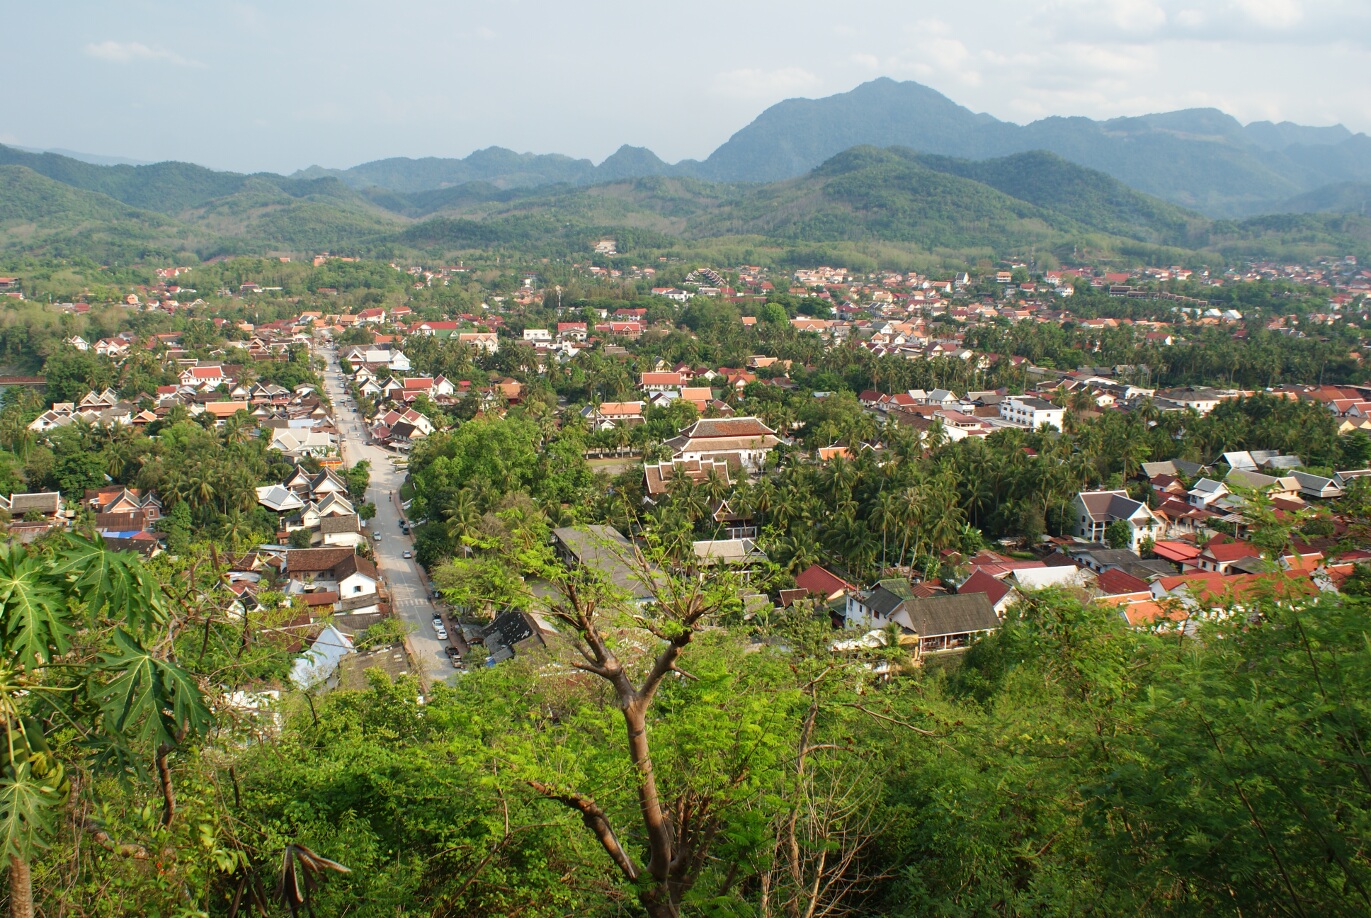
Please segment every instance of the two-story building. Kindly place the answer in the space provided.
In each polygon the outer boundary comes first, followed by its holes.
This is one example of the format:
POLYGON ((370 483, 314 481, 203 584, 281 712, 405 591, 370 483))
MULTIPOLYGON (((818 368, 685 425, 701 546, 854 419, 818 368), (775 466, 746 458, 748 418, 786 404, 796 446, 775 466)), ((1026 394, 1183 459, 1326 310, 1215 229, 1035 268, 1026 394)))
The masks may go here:
POLYGON ((781 442, 773 430, 755 417, 701 419, 663 443, 673 451, 673 458, 677 460, 722 460, 752 471, 760 470, 773 449, 781 442))
POLYGON ((1129 534, 1128 548, 1135 552, 1146 538, 1157 539, 1163 534, 1161 524, 1146 505, 1129 497, 1125 490, 1080 492, 1074 500, 1075 533, 1078 537, 1094 542, 1105 542, 1108 527, 1117 521, 1127 524, 1129 534))
POLYGON ((1004 398, 999 405, 1000 417, 1009 423, 1035 430, 1046 424, 1051 427, 1061 431, 1065 409, 1041 398, 1022 396, 1004 398))

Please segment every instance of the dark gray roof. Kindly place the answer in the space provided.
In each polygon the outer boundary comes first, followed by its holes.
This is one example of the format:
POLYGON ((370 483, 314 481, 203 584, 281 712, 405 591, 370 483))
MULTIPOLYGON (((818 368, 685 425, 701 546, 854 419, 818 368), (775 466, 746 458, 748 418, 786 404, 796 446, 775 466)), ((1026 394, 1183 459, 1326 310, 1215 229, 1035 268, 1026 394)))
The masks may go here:
POLYGON ((1209 467, 1202 464, 1176 458, 1173 462, 1178 474, 1188 477, 1194 477, 1205 471, 1209 467))
POLYGON ((1128 520, 1145 505, 1128 497, 1124 491, 1091 491, 1089 492, 1080 492, 1079 497, 1090 516, 1097 521, 1128 520))
POLYGON ((21 515, 32 510, 36 510, 46 513, 56 513, 60 511, 61 494, 54 492, 39 492, 24 494, 12 494, 10 498, 10 512, 15 515, 21 515))
POLYGON ((1014 399, 1022 406, 1036 410, 1060 410, 1060 407, 1045 399, 1026 396, 1019 396, 1014 399))
POLYGON ((500 642, 507 646, 512 647, 534 636, 536 631, 527 616, 517 611, 510 611, 497 616, 491 623, 488 629, 489 633, 493 635, 498 634, 500 642))
POLYGON ((909 597, 900 595, 883 585, 879 585, 868 594, 864 603, 872 612, 885 618, 890 618, 893 612, 904 602, 908 601, 909 597))
POLYGON ((402 644, 397 643, 393 645, 378 647, 368 651, 357 652, 346 655, 338 662, 340 687, 347 690, 364 690, 367 686, 366 670, 378 669, 385 673, 392 681, 401 676, 407 675, 410 671, 409 662, 402 644))
POLYGON ((1144 560, 1130 550, 1105 548, 1094 545, 1085 548, 1070 550, 1072 557, 1088 557, 1102 569, 1116 568, 1136 577, 1149 581, 1161 576, 1171 576, 1177 573, 1175 566, 1163 560, 1144 560))
POLYGON ((149 558, 161 548, 157 540, 147 539, 139 539, 105 536, 103 540, 105 548, 110 551, 132 551, 149 558))
POLYGON ((595 571, 616 588, 636 600, 652 599, 653 593, 643 576, 630 562, 636 558, 634 546, 616 530, 606 524, 555 528, 552 533, 575 565, 583 566, 595 571))
POLYGON ((966 634, 995 630, 1000 623, 987 594, 978 592, 905 600, 890 618, 903 628, 923 638, 966 634))
POLYGON ((321 517, 319 525, 320 534, 353 533, 361 533, 358 514, 340 514, 321 517))

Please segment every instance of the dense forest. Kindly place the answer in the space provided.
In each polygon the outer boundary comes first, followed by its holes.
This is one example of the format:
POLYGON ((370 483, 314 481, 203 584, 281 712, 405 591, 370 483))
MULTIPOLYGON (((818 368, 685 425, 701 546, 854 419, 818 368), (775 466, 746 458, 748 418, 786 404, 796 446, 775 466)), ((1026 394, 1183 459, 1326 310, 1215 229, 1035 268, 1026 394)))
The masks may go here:
MULTIPOLYGON (((48 589, 81 591, 88 617, 74 645, 55 619, 43 632, 5 631, 6 649, 61 653, 73 669, 14 669, 30 690, 2 689, 16 716, 31 717, 27 757, 6 764, 5 852, 31 871, 42 915, 270 913, 279 891, 321 914, 728 915, 1234 914, 1359 916, 1368 910, 1367 678, 1364 599, 1252 598, 1238 614, 1204 623, 1191 636, 1131 630, 1114 614, 1067 595, 1038 594, 954 667, 904 671, 898 650, 834 657, 825 628, 803 613, 745 626, 726 581, 660 577, 657 625, 629 616, 607 584, 563 575, 531 546, 509 560, 554 577, 553 616, 569 630, 545 650, 424 695, 407 679, 289 700, 273 721, 222 694, 270 663, 269 644, 234 656, 232 632, 197 610, 193 576, 185 604, 145 592, 137 625, 118 622, 101 583, 70 579, 76 557, 5 555, 5 563, 56 564, 48 589), (148 695, 119 670, 142 653, 168 695, 148 695), (174 663, 150 641, 168 621, 186 636, 174 663)), ((113 569, 113 586, 141 575, 135 567, 113 569)))

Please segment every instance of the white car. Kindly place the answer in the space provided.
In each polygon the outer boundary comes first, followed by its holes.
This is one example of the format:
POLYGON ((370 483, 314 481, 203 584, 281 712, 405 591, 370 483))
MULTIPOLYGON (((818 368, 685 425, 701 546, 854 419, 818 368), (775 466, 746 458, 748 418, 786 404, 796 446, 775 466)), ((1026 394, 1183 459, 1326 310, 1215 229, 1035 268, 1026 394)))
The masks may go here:
POLYGON ((449 638, 446 629, 442 627, 435 628, 435 635, 438 640, 445 641, 449 638))

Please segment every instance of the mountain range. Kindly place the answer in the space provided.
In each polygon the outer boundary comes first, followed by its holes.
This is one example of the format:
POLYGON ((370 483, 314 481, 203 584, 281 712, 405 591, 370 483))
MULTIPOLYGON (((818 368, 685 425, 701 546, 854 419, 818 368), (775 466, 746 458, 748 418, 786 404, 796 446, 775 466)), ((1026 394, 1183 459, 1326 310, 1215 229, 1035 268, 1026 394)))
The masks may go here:
MULTIPOLYGON (((1096 121, 1081 117, 1051 117, 1022 126, 973 112, 924 85, 881 78, 861 85, 852 91, 820 99, 791 99, 770 107, 702 161, 666 163, 645 148, 623 146, 601 164, 554 154, 520 154, 493 146, 463 158, 385 159, 338 171, 312 167, 295 175, 299 178, 336 177, 353 187, 415 192, 484 181, 500 188, 533 187, 557 183, 594 184, 627 178, 668 175, 720 182, 771 182, 799 176, 853 146, 904 147, 921 152, 977 160, 1036 150, 1050 151, 1071 162, 1101 171, 1136 189, 1214 217, 1240 217, 1257 213, 1306 211, 1314 200, 1306 196, 1326 187, 1371 181, 1371 138, 1338 125, 1323 128, 1262 121, 1246 124, 1213 108, 1096 121)), ((1340 197, 1327 195, 1333 209, 1341 207, 1340 197)))
POLYGON ((1371 139, 1344 129, 1261 123, 1244 126, 1222 113, 1203 110, 1109 121, 1050 119, 1022 127, 970 112, 920 84, 879 80, 823 100, 791 100, 772 107, 703 161, 667 165, 646 149, 625 147, 602 163, 491 148, 460 159, 389 159, 336 172, 312 167, 290 176, 223 172, 178 162, 103 165, 62 155, 0 146, 0 251, 74 255, 116 262, 179 253, 195 256, 350 249, 362 252, 463 250, 505 245, 559 254, 585 252, 587 238, 613 233, 624 250, 722 244, 721 240, 786 247, 885 247, 943 261, 1042 251, 1165 258, 1182 251, 1257 254, 1360 254, 1371 248, 1371 159, 1359 152, 1371 139), (1241 217, 1241 211, 1280 198, 1263 217, 1241 217))

